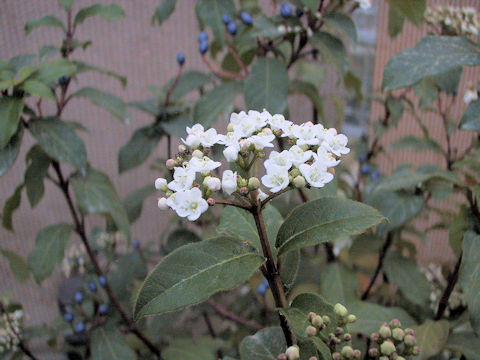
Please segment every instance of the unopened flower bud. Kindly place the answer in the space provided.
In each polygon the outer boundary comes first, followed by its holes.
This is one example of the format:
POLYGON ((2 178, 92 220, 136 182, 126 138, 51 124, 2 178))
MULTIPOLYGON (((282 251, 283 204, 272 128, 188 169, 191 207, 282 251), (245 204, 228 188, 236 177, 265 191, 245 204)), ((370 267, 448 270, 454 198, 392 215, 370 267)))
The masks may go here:
POLYGON ((210 206, 214 206, 215 204, 215 199, 211 198, 208 198, 207 200, 207 204, 210 206))
POLYGON ((313 356, 308 359, 310 360, 318 360, 318 358, 314 356, 313 356))
POLYGON ((396 351, 396 348, 392 341, 386 340, 388 341, 385 341, 381 344, 380 349, 381 353, 384 355, 390 356, 391 355, 396 351))
POLYGON ((312 325, 318 328, 318 327, 322 326, 324 322, 321 316, 317 315, 315 315, 311 320, 312 325))
POLYGON ((401 326, 401 322, 397 319, 396 318, 390 321, 390 326, 392 329, 396 328, 400 328, 401 326))
POLYGON ((186 151, 186 146, 182 144, 181 143, 178 147, 178 151, 181 153, 182 153, 186 151))
POLYGON ((176 165, 176 163, 174 159, 168 159, 166 162, 166 166, 169 170, 173 169, 176 165))
POLYGON ((404 338, 403 340, 405 344, 405 345, 410 346, 415 346, 416 342, 416 340, 414 336, 409 334, 407 334, 404 338))
POLYGON ((368 355, 371 357, 378 357, 379 353, 378 349, 376 348, 370 348, 368 351, 368 355))
POLYGON ((379 331, 380 336, 385 339, 391 337, 392 333, 390 328, 387 326, 382 326, 379 331))
POLYGON ((293 169, 289 171, 289 176, 292 176, 290 177, 294 178, 301 175, 301 174, 298 168, 293 168, 293 169))
POLYGON ((162 178, 157 178, 155 181, 155 187, 157 190, 166 191, 168 190, 167 186, 167 182, 166 179, 162 178))
POLYGON ((317 316, 316 313, 313 312, 309 312, 308 316, 308 320, 311 322, 313 318, 313 317, 317 316))
POLYGON ((266 155, 264 151, 259 151, 257 155, 259 159, 260 158, 261 159, 265 158, 266 155))
POLYGON ((317 330, 313 325, 312 327, 311 325, 306 328, 305 332, 308 337, 312 337, 316 335, 317 335, 317 330))
POLYGON ((340 327, 337 327, 334 332, 335 336, 338 337, 342 335, 344 333, 344 329, 340 327))
POLYGON ((282 353, 278 355, 277 359, 280 360, 287 360, 287 357, 285 353, 282 353))
POLYGON ((392 331, 392 336, 394 340, 401 341, 403 340, 405 335, 404 331, 400 328, 394 328, 392 331))
POLYGON ((327 326, 329 325, 331 321, 329 317, 330 316, 324 315, 322 318, 325 325, 327 326))
POLYGON ((396 352, 394 353, 390 356, 390 360, 396 360, 398 359, 398 355, 396 352))
POLYGON ((246 139, 241 139, 239 142, 240 147, 241 151, 248 151, 250 147, 251 144, 252 146, 252 143, 246 139))
POLYGON ((334 312, 337 316, 342 317, 344 317, 348 315, 348 311, 346 308, 346 307, 339 303, 336 303, 334 307, 334 312))
POLYGON ((354 359, 360 359, 361 357, 361 351, 357 349, 353 351, 355 352, 354 353, 353 355, 354 359))
POLYGON ((370 336, 370 340, 373 342, 378 342, 380 338, 380 335, 377 333, 372 333, 370 336))
POLYGON ((348 359, 352 359, 354 355, 354 351, 352 347, 350 346, 344 346, 341 351, 341 355, 345 358, 348 359))
POLYGON ((388 356, 382 356, 378 358, 380 359, 378 360, 390 360, 388 356))
POLYGON ((196 157, 197 158, 202 159, 204 155, 203 152, 197 149, 193 151, 192 156, 192 157, 196 157))
POLYGON ((272 130, 270 128, 266 127, 262 129, 262 133, 266 135, 270 135, 273 134, 272 130))
POLYGON ((296 360, 300 359, 299 349, 298 346, 295 345, 293 346, 288 347, 285 353, 286 355, 288 360, 296 360))
POLYGON ((357 317, 355 315, 351 314, 350 313, 347 317, 347 323, 355 323, 357 321, 357 317))
POLYGON ((345 333, 343 336, 343 340, 349 342, 347 341, 351 341, 352 337, 350 333, 345 333))
POLYGON ((335 360, 340 360, 342 359, 342 355, 340 353, 336 352, 335 351, 332 355, 332 359, 335 360))
POLYGON ((301 188, 305 186, 306 185, 306 181, 304 177, 302 176, 298 176, 293 179, 293 185, 297 188, 301 188))
POLYGON ((406 334, 414 336, 415 334, 414 330, 410 328, 406 328, 405 331, 406 334))
POLYGON ((234 128, 233 123, 229 123, 227 127, 227 132, 233 132, 234 130, 234 128))
POLYGON ((395 359, 398 360, 406 360, 404 357, 400 356, 399 356, 395 359))
POLYGON ((248 188, 244 187, 241 187, 240 189, 240 193, 243 195, 248 195, 249 191, 248 188))
POLYGON ((168 200, 164 197, 158 199, 158 206, 160 210, 167 210, 168 208, 167 201, 168 200))
POLYGON ((214 192, 217 191, 219 191, 221 188, 221 182, 219 178, 207 176, 204 180, 203 184, 210 190, 214 192))
POLYGON ((259 188, 261 184, 259 179, 255 177, 251 177, 248 181, 248 189, 253 190, 255 190, 259 188))
POLYGON ((415 346, 412 351, 412 355, 416 356, 419 355, 420 351, 421 351, 420 347, 416 346, 415 346))

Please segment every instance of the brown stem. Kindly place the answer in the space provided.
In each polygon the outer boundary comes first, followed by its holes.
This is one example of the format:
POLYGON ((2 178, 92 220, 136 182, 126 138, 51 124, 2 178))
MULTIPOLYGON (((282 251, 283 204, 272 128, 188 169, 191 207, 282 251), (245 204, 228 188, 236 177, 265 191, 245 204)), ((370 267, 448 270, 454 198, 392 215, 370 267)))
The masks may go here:
POLYGON ((447 170, 451 170, 453 163, 452 152, 451 139, 448 128, 448 119, 446 113, 446 109, 442 111, 442 107, 441 98, 440 95, 437 100, 438 109, 442 119, 442 123, 444 128, 447 147, 447 151, 445 155, 445 159, 447 164, 447 170))
MULTIPOLYGON (((286 298, 281 279, 280 274, 276 266, 271 248, 270 247, 262 213, 260 206, 252 209, 253 218, 254 217, 261 244, 263 253, 266 259, 264 274, 268 282, 277 308, 280 309, 284 309, 288 308, 288 302, 286 298)), ((294 345, 294 336, 289 327, 285 317, 279 312, 280 324, 282 329, 288 346, 294 345)))
POLYGON ((458 280, 460 267, 462 259, 462 254, 460 254, 456 264, 453 273, 449 277, 447 286, 444 291, 440 300, 438 308, 435 316, 435 320, 440 320, 443 316, 446 309, 447 309, 450 296, 458 280))
POLYGON ((259 330, 263 328, 262 326, 254 321, 247 319, 246 319, 231 312, 225 308, 221 305, 217 303, 214 300, 210 299, 206 301, 218 312, 218 313, 224 317, 234 321, 247 327, 251 328, 255 330, 259 330))
POLYGON ((206 56, 202 54, 202 59, 209 69, 211 71, 217 76, 221 78, 232 79, 237 80, 241 80, 245 77, 244 76, 240 74, 236 74, 225 71, 215 66, 207 60, 206 56))
POLYGON ((361 297, 361 300, 365 300, 369 297, 370 292, 374 285, 378 276, 380 273, 383 266, 386 255, 393 242, 393 232, 391 231, 387 233, 387 235, 386 240, 379 254, 379 258, 377 266, 367 288, 361 297))
POLYGON ((235 46, 231 46, 227 44, 226 46, 231 53, 234 58, 234 59, 239 66, 242 70, 244 74, 245 78, 248 77, 249 73, 248 69, 244 62, 242 60, 238 53, 237 48, 236 50, 235 46))
POLYGON ((251 210, 251 206, 244 205, 233 201, 220 199, 215 199, 215 204, 228 205, 241 208, 247 210, 251 210))

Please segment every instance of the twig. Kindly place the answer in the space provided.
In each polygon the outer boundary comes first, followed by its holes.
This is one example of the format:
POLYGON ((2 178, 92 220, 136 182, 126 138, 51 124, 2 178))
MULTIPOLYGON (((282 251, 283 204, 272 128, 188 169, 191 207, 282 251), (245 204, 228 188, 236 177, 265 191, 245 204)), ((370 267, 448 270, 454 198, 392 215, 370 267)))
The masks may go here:
POLYGON ((244 205, 233 201, 220 199, 215 199, 215 204, 229 205, 232 206, 241 208, 247 210, 251 210, 251 206, 244 205))
POLYGON ((241 80, 245 77, 244 76, 240 74, 236 74, 225 71, 219 68, 218 68, 208 61, 205 54, 201 56, 203 61, 212 72, 213 73, 220 78, 224 78, 237 80, 241 80))
POLYGON ((450 296, 458 280, 459 272, 462 259, 462 254, 460 254, 456 264, 453 273, 449 277, 447 286, 444 291, 440 300, 437 311, 435 316, 435 320, 440 320, 443 316, 446 309, 447 309, 450 296))
POLYGON ((254 321, 247 319, 244 318, 233 313, 229 311, 221 305, 215 302, 213 299, 206 300, 218 313, 224 317, 234 321, 247 327, 251 328, 255 330, 259 330, 263 328, 262 325, 259 324, 254 321))

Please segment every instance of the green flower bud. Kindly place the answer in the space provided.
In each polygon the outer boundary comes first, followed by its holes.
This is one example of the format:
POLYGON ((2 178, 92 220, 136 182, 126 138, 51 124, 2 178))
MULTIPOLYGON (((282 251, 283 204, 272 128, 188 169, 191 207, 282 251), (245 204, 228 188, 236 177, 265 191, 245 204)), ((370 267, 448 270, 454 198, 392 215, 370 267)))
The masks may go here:
POLYGON ((332 355, 332 359, 335 360, 340 360, 342 359, 342 355, 340 353, 336 352, 335 351, 332 355))
POLYGON ((419 355, 420 351, 420 347, 416 346, 415 346, 412 351, 412 355, 416 356, 419 355))
POLYGON ((329 325, 331 321, 329 317, 326 315, 325 314, 322 318, 325 325, 327 326, 329 325))
POLYGON ((404 331, 400 328, 394 328, 392 331, 392 335, 393 339, 399 341, 399 342, 403 340, 405 335, 404 331))
POLYGON ((300 358, 299 350, 298 346, 295 345, 293 346, 288 347, 285 353, 287 357, 288 360, 299 360, 300 358))
POLYGON ((342 335, 344 333, 344 329, 340 327, 337 327, 334 332, 335 336, 338 337, 342 335))
POLYGON ((405 333, 410 335, 414 336, 415 334, 414 330, 410 328, 406 328, 405 331, 405 333))
POLYGON ((324 322, 321 316, 317 315, 313 317, 311 321, 312 325, 318 328, 323 325, 324 322))
POLYGON ((234 131, 233 124, 231 123, 229 123, 227 127, 227 132, 232 132, 234 131))
POLYGON ((347 316, 347 323, 355 323, 357 321, 357 317, 355 315, 351 314, 347 316))
POLYGON ((410 346, 415 346, 416 342, 416 340, 414 336, 409 334, 406 334, 403 340, 405 344, 405 345, 410 346))
POLYGON ((294 178, 301 175, 301 174, 298 168, 294 168, 290 171, 289 172, 289 176, 292 176, 294 178))
POLYGON ((347 333, 346 332, 343 336, 343 340, 348 342, 351 341, 352 337, 351 334, 347 333))
POLYGON ((391 337, 392 333, 390 328, 387 326, 382 326, 379 331, 380 336, 385 339, 391 337))
POLYGON ((393 330, 395 328, 399 328, 401 327, 401 323, 398 319, 394 319, 390 321, 390 326, 393 330))
POLYGON ((380 338, 380 335, 377 333, 372 333, 370 336, 370 340, 373 342, 378 342, 380 338))
POLYGON ((378 349, 376 348, 370 348, 368 351, 369 357, 378 357, 379 353, 378 349))
POLYGON ((313 317, 317 316, 316 313, 313 312, 309 312, 308 316, 308 320, 311 322, 313 318, 313 317))
POLYGON ((382 354, 389 356, 395 352, 396 350, 396 348, 392 341, 387 340, 382 343, 380 347, 380 350, 382 354))
POLYGON ((345 317, 348 315, 348 311, 346 308, 346 307, 339 303, 336 303, 334 307, 334 312, 337 316, 341 317, 345 317))
POLYGON ((353 354, 354 359, 360 359, 361 357, 361 351, 357 349, 355 350, 354 351, 354 356, 353 354))
POLYGON ((395 359, 398 360, 406 360, 404 357, 400 356, 399 356, 395 359))
POLYGON ((305 186, 306 185, 306 181, 304 177, 302 176, 298 176, 293 179, 293 185, 297 188, 301 188, 305 186))
POLYGON ((249 190, 255 190, 259 188, 261 184, 258 178, 254 177, 251 177, 248 181, 248 186, 249 190))
POLYGON ((348 359, 352 359, 354 356, 354 351, 352 347, 350 346, 344 346, 341 351, 341 355, 345 358, 348 359))
POLYGON ((306 328, 305 332, 308 337, 312 337, 316 335, 317 335, 317 330, 313 325, 312 327, 311 325, 306 328))
POLYGON ((192 157, 196 157, 197 158, 202 159, 204 155, 203 152, 197 149, 192 152, 192 157))

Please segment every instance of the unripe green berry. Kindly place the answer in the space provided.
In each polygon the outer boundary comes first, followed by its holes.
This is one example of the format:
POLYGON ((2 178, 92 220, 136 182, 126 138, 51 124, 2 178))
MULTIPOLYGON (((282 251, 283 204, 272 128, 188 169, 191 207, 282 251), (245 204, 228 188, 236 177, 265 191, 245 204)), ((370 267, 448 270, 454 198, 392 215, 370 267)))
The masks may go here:
POLYGON ((341 355, 345 358, 348 359, 352 359, 354 355, 354 351, 352 347, 350 346, 344 346, 341 351, 341 355))
POLYGON ((396 348, 392 341, 387 340, 382 343, 380 347, 380 350, 382 354, 389 356, 395 352, 396 350, 396 348))
POLYGON ((293 179, 293 185, 297 188, 301 188, 305 186, 306 185, 306 181, 304 177, 302 176, 298 176, 293 179))
POLYGON ((323 321, 322 317, 318 315, 317 315, 313 317, 311 321, 312 325, 318 328, 318 327, 322 326, 324 322, 323 321))
POLYGON ((346 308, 346 307, 339 303, 336 303, 334 307, 334 312, 337 316, 341 317, 345 317, 348 315, 348 311, 346 308))
POLYGON ((403 340, 405 335, 404 331, 400 328, 394 328, 392 331, 392 336, 394 340, 401 341, 403 340))
POLYGON ((347 323, 355 323, 357 321, 357 317, 355 315, 351 314, 347 316, 347 323))
POLYGON ((259 188, 261 184, 258 178, 254 177, 251 177, 248 181, 248 186, 249 190, 255 190, 259 188))
POLYGON ((392 333, 390 328, 387 326, 382 326, 379 331, 380 336, 385 339, 391 337, 392 333))
POLYGON ((316 335, 317 335, 317 330, 313 325, 312 327, 311 325, 306 328, 305 332, 308 337, 312 337, 316 335))
POLYGON ((405 345, 410 346, 415 346, 416 342, 416 340, 414 336, 409 334, 406 334, 403 340, 405 344, 405 345))

